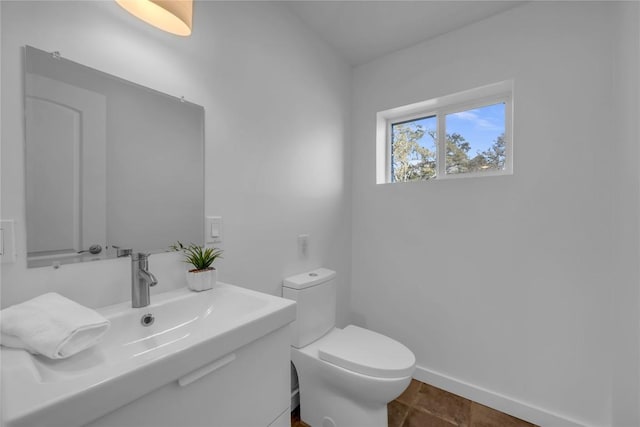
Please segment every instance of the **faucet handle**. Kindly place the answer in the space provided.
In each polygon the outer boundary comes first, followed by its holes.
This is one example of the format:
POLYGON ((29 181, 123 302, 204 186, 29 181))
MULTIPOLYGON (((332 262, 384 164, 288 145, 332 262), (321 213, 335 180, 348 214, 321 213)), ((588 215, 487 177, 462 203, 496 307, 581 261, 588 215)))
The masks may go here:
POLYGON ((133 251, 132 248, 124 248, 119 246, 113 245, 111 246, 114 248, 116 248, 117 252, 117 257, 125 257, 131 255, 132 255, 133 251))

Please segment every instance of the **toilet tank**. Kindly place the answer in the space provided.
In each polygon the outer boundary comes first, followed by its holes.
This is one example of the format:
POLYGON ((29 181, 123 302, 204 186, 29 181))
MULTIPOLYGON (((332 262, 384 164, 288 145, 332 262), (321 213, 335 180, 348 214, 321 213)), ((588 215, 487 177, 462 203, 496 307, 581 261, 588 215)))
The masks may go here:
POLYGON ((286 278, 283 282, 283 297, 297 302, 297 319, 291 324, 292 338, 291 345, 297 348, 303 347, 320 338, 335 326, 336 308, 336 285, 335 280, 336 272, 325 268, 321 268, 286 278))

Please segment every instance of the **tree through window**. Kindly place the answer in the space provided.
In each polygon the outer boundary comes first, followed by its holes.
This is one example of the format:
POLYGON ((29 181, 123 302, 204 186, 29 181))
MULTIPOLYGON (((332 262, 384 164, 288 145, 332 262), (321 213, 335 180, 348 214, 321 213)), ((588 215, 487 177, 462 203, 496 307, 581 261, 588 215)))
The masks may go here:
POLYGON ((507 80, 476 88, 378 112, 376 118, 376 180, 377 184, 416 181, 429 181, 447 178, 485 176, 511 174, 513 170, 512 114, 513 108, 513 80, 507 80))
POLYGON ((510 126, 508 110, 508 99, 471 105, 473 108, 455 107, 432 109, 430 114, 402 116, 387 121, 388 131, 388 182, 404 182, 420 180, 429 180, 455 175, 480 176, 494 174, 510 173, 510 165, 508 157, 508 131, 510 126))

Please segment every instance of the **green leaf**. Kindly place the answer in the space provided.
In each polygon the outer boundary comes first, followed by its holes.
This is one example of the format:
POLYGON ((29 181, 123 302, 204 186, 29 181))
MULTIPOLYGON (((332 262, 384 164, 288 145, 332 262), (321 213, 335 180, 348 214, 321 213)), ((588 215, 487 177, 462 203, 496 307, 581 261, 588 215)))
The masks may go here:
POLYGON ((177 243, 170 246, 170 248, 176 251, 181 250, 184 255, 184 262, 192 265, 197 270, 202 270, 210 268, 217 258, 222 258, 223 251, 218 248, 204 248, 192 243, 185 247, 179 240, 177 243))

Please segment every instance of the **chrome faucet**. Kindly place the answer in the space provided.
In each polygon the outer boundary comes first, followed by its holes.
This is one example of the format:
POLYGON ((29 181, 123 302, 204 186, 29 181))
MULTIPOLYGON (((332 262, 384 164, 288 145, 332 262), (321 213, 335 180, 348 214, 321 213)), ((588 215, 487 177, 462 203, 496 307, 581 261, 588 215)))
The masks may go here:
POLYGON ((150 303, 150 287, 155 286, 158 282, 155 276, 148 271, 148 258, 150 254, 138 252, 134 253, 132 249, 113 245, 117 250, 117 257, 131 257, 131 273, 132 307, 135 308, 147 307, 150 303))
POLYGON ((148 258, 149 254, 143 253, 131 253, 132 265, 132 307, 136 308, 148 306, 150 303, 150 287, 155 286, 158 282, 154 275, 148 271, 148 258))

